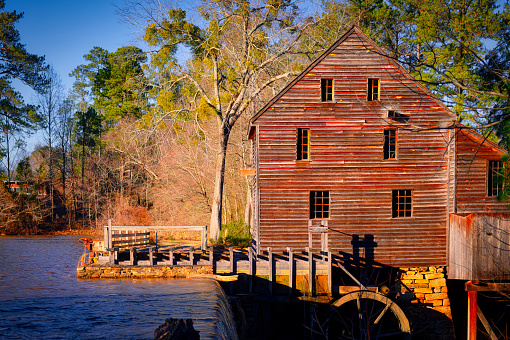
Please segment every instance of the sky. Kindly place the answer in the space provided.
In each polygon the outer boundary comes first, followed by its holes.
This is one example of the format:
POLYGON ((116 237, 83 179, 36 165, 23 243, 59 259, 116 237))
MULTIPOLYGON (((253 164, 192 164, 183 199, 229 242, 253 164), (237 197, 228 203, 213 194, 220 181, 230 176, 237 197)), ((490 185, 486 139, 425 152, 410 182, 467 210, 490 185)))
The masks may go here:
MULTIPOLYGON (((20 34, 20 42, 25 45, 28 52, 46 57, 46 62, 54 68, 58 73, 66 90, 70 89, 74 80, 68 74, 77 66, 85 63, 83 55, 89 52, 95 45, 112 52, 123 46, 132 45, 138 45, 135 40, 134 28, 120 21, 120 17, 116 13, 116 6, 122 6, 123 0, 5 0, 5 10, 9 11, 24 12, 24 16, 15 26, 20 34)), ((16 84, 17 90, 21 91, 26 103, 35 103, 36 97, 29 89, 21 85, 16 84)), ((40 137, 32 136, 26 140, 29 145, 26 151, 31 152, 35 144, 43 142, 40 137)))

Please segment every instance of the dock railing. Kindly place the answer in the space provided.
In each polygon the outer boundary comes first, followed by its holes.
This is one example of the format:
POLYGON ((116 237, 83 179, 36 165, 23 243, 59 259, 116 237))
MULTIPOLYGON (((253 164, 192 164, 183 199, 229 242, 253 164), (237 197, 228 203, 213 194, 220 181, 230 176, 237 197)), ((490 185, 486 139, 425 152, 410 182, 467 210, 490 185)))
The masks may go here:
POLYGON ((104 226, 104 243, 106 250, 110 251, 119 246, 126 247, 149 244, 149 234, 151 230, 174 230, 180 230, 201 231, 201 250, 206 252, 207 246, 207 225, 201 226, 113 226, 110 219, 108 226, 104 226), (124 233, 114 233, 116 232, 126 232, 124 233))

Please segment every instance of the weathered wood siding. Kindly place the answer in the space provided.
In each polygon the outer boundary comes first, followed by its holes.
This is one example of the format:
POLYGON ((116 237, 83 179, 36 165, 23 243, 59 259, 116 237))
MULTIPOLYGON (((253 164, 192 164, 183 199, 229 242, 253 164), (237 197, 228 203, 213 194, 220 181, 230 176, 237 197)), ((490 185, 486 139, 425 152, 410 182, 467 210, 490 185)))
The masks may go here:
MULTIPOLYGON (((309 192, 313 190, 329 190, 331 202, 329 225, 329 244, 334 250, 345 253, 346 257, 358 255, 391 266, 446 265, 448 174, 453 175, 449 166, 449 130, 444 128, 451 126, 454 119, 441 105, 358 33, 354 29, 347 38, 282 96, 251 123, 258 128, 259 157, 258 182, 260 193, 260 248, 270 247, 279 252, 288 246, 303 250, 308 244, 309 192), (392 218, 392 189, 413 189, 413 217, 392 218), (296 128, 310 128, 310 161, 296 161, 296 128), (397 128, 397 160, 383 160, 383 132, 384 128, 397 128), (334 78, 334 102, 321 102, 321 78, 334 78), (380 101, 366 101, 368 78, 380 78, 380 101), (387 119, 387 110, 395 110, 409 116, 408 122, 387 119)), ((313 248, 320 248, 318 235, 313 248)))
POLYGON ((457 174, 457 187, 456 192, 457 200, 457 213, 494 212, 509 212, 509 201, 498 201, 496 197, 488 196, 487 179, 489 160, 500 160, 503 152, 479 135, 461 128, 456 134, 457 162, 456 172, 457 174))
POLYGON ((452 279, 471 280, 506 280, 510 279, 510 214, 470 214, 466 216, 461 216, 453 214, 450 217, 450 254, 448 266, 448 277, 452 279))

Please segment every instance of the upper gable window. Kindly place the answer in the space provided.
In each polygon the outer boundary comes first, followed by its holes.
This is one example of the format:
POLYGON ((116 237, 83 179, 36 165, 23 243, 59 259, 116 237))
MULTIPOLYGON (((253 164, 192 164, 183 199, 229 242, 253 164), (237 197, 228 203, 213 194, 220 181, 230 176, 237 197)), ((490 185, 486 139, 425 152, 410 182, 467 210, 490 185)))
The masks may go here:
POLYGON ((384 132, 383 156, 384 159, 396 159, 396 130, 394 129, 385 129, 384 132))
POLYGON ((310 140, 310 130, 307 128, 298 128, 297 131, 297 160, 309 160, 310 158, 309 150, 310 140))
POLYGON ((368 80, 367 97, 367 101, 375 101, 379 100, 380 92, 380 83, 379 79, 375 78, 369 78, 368 80))
POLYGON ((488 173, 487 180, 488 196, 498 196, 503 189, 502 176, 501 171, 503 166, 502 161, 498 160, 489 160, 488 165, 488 173))
POLYGON ((333 101, 333 79, 321 79, 321 101, 325 102, 328 101, 333 101))

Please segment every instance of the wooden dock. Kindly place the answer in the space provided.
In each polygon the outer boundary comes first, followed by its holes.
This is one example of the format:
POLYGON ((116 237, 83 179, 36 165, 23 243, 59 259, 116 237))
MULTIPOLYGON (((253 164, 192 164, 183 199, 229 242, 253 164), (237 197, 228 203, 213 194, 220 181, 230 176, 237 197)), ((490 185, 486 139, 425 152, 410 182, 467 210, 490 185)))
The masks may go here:
POLYGON ((260 255, 256 255, 252 248, 244 249, 217 247, 208 247, 205 251, 193 247, 157 246, 139 246, 127 248, 112 248, 108 250, 88 254, 92 258, 87 260, 84 253, 79 269, 87 267, 90 275, 95 268, 98 272, 105 268, 122 268, 124 273, 131 268, 148 267, 156 278, 158 270, 168 270, 168 268, 179 268, 185 273, 187 268, 192 269, 186 277, 211 277, 211 273, 218 281, 239 281, 238 286, 244 287, 229 289, 248 294, 265 290, 265 294, 273 295, 275 293, 281 295, 284 290, 290 295, 300 294, 317 295, 333 295, 332 274, 332 269, 335 264, 335 260, 331 252, 315 251, 307 247, 304 251, 295 251, 289 247, 283 254, 275 254, 270 247, 260 255), (203 274, 197 274, 196 269, 202 267, 211 269, 211 271, 203 271, 203 274))

